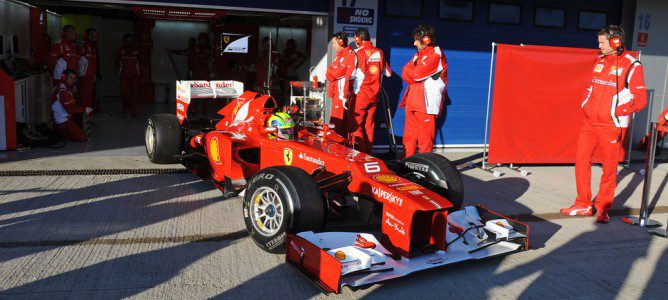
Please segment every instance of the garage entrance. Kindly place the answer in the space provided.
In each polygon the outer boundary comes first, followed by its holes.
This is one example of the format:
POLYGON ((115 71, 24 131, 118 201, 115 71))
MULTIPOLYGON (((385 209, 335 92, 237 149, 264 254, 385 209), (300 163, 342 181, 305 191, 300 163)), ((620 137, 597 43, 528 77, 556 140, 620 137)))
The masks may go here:
MULTIPOLYGON (((243 82, 246 90, 266 91, 270 89, 274 97, 279 98, 286 93, 288 80, 308 80, 314 72, 325 72, 327 58, 327 6, 312 10, 294 10, 283 4, 267 4, 260 1, 239 1, 235 7, 209 6, 187 1, 172 2, 134 1, 68 1, 36 0, 30 2, 35 10, 48 12, 47 28, 71 25, 76 28, 77 41, 81 41, 87 28, 95 28, 99 34, 98 50, 99 70, 95 86, 95 97, 99 110, 94 114, 91 137, 84 143, 68 143, 64 148, 36 150, 30 153, 11 153, 8 158, 19 160, 65 154, 94 152, 107 158, 109 154, 125 156, 144 156, 144 128, 146 117, 155 113, 173 113, 175 109, 175 81, 180 80, 235 80, 243 82), (121 105, 119 72, 114 60, 116 49, 122 46, 125 34, 132 34, 134 43, 139 52, 140 64, 138 116, 125 115, 121 105), (271 85, 267 86, 264 63, 268 61, 269 42, 262 41, 271 36, 271 85), (262 5, 274 5, 268 9, 262 5)), ((60 40, 60 29, 47 31, 53 42, 60 40)))

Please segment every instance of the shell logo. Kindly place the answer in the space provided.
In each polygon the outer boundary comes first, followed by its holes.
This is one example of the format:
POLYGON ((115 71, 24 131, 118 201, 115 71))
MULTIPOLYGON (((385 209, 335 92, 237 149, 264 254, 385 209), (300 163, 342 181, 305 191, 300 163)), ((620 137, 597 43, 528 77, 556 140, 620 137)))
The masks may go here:
POLYGON ((220 163, 220 153, 219 146, 217 138, 213 138, 210 142, 209 147, 209 155, 214 162, 216 163, 220 163))
POLYGON ((390 174, 380 174, 382 175, 377 175, 373 177, 376 181, 384 183, 394 183, 399 181, 401 179, 398 176, 390 174))
POLYGON ((342 251, 337 251, 334 256, 339 260, 344 260, 346 258, 346 254, 342 251))

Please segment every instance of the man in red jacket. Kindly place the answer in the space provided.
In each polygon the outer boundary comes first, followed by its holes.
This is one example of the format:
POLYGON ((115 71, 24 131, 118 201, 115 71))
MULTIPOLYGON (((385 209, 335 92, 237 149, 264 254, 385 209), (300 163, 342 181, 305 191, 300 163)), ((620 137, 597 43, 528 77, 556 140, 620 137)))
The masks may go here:
POLYGON ((370 39, 369 31, 364 28, 360 28, 355 33, 355 41, 358 47, 354 51, 356 58, 355 68, 351 76, 353 81, 352 88, 354 95, 354 104, 352 111, 354 122, 349 122, 351 138, 350 142, 360 151, 369 154, 371 153, 373 144, 375 123, 374 119, 381 82, 382 75, 385 70, 385 60, 383 51, 374 46, 370 39))
POLYGON ((84 132, 73 119, 75 115, 84 113, 85 109, 81 106, 77 106, 74 96, 72 92, 72 88, 77 78, 76 72, 70 69, 67 69, 62 72, 60 84, 54 88, 51 97, 52 103, 51 107, 53 114, 55 125, 55 131, 61 135, 64 139, 74 141, 81 142, 86 140, 86 136, 84 132))
POLYGON ((48 67, 52 74, 54 86, 57 86, 60 82, 64 69, 69 69, 76 72, 78 69, 78 64, 79 58, 74 41, 76 37, 76 33, 75 28, 71 25, 67 25, 62 28, 61 35, 61 39, 53 44, 52 43, 50 54, 48 67))
POLYGON ((135 48, 132 34, 128 33, 123 37, 124 45, 116 50, 114 61, 114 64, 119 71, 120 75, 120 89, 124 113, 128 112, 133 116, 137 116, 137 110, 136 105, 139 86, 139 52, 137 48, 135 48))
POLYGON ((350 84, 350 77, 355 65, 355 56, 348 43, 348 35, 344 32, 337 32, 332 38, 332 43, 334 51, 336 51, 336 56, 327 70, 326 77, 330 83, 328 87, 328 95, 332 100, 331 116, 330 123, 335 125, 335 131, 343 137, 347 137, 346 123, 351 121, 345 118, 347 109, 349 108, 350 84))
POLYGON ((591 164, 594 151, 598 150, 602 159, 603 173, 601 178, 599 191, 594 203, 597 213, 596 222, 605 223, 609 222, 608 211, 613 202, 616 185, 616 175, 622 139, 629 123, 631 114, 640 110, 646 106, 647 100, 647 94, 644 80, 643 67, 638 60, 626 52, 622 43, 624 36, 623 30, 619 26, 610 25, 598 32, 598 42, 601 55, 595 61, 589 86, 585 92, 584 99, 581 105, 584 112, 584 118, 577 145, 575 171, 578 196, 571 207, 561 209, 561 213, 571 216, 579 215, 588 216, 593 215, 591 184, 591 164))
POLYGON ((437 117, 441 113, 447 84, 447 60, 440 47, 434 44, 435 38, 435 29, 428 25, 421 24, 413 31, 414 45, 418 50, 411 61, 406 64, 402 71, 402 78, 408 85, 400 106, 406 108, 403 143, 406 158, 416 153, 416 148, 419 148, 419 153, 432 152, 436 129, 435 124, 437 117))
POLYGON ((83 41, 77 48, 79 57, 78 68, 79 77, 78 82, 78 105, 85 107, 87 115, 91 113, 94 102, 94 90, 95 78, 98 66, 97 46, 98 38, 98 34, 96 30, 92 28, 88 28, 85 32, 83 41))

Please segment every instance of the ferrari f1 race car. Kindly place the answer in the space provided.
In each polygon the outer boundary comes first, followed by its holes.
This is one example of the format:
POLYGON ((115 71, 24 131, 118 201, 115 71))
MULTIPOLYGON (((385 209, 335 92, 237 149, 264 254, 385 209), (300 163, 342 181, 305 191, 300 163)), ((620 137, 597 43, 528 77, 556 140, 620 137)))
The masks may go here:
MULTIPOLYGON (((362 153, 347 145, 347 139, 337 134, 332 126, 323 121, 321 114, 304 112, 313 98, 294 96, 283 106, 269 95, 243 90, 243 83, 231 81, 178 81, 176 115, 167 114, 153 115, 148 119, 145 136, 148 158, 155 163, 181 163, 194 173, 212 182, 222 191, 225 199, 243 193, 243 215, 249 235, 260 248, 271 253, 285 252, 286 262, 327 292, 339 292, 342 286, 357 287, 400 277, 414 272, 460 262, 508 254, 529 249, 528 225, 492 212, 481 205, 462 207, 464 190, 462 178, 455 166, 445 157, 432 153, 417 154, 404 159, 385 162, 373 156, 362 153), (373 219, 380 222, 380 231, 374 234, 357 232, 324 232, 326 220, 346 217, 368 222, 373 219)), ((305 81, 304 87, 318 86, 305 81)), ((311 91, 316 94, 323 91, 316 88, 311 91)))

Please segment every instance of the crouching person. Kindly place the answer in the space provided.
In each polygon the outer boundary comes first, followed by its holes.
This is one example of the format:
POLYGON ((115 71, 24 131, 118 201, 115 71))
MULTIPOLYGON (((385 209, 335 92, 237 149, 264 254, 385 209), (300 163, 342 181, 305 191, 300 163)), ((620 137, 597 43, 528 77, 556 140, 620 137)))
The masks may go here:
POLYGON ((66 69, 62 74, 60 82, 54 89, 51 96, 52 103, 51 107, 54 119, 56 132, 60 134, 64 139, 73 141, 82 142, 86 140, 86 135, 80 126, 75 122, 75 118, 83 114, 86 109, 82 106, 77 106, 72 90, 72 88, 76 82, 77 76, 76 72, 70 69, 66 69))

